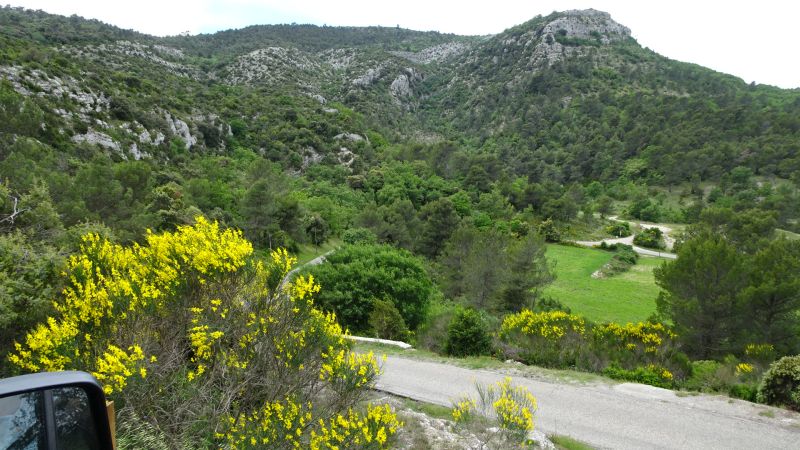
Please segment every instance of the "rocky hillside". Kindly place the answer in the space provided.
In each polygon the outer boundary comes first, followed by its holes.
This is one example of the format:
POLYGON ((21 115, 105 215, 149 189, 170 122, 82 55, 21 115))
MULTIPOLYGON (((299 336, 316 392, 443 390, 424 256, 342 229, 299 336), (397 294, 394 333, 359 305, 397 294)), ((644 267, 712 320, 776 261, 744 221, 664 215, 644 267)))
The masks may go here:
MULTIPOLYGON (((186 169, 200 158, 213 155, 245 161, 249 152, 272 161, 291 174, 318 174, 354 189, 379 189, 383 184, 364 185, 377 166, 394 161, 423 161, 430 173, 481 193, 496 192, 520 210, 529 206, 546 215, 574 217, 575 207, 545 208, 549 196, 561 198, 573 183, 585 186, 594 181, 671 189, 681 183, 724 182, 734 169, 776 181, 800 178, 800 91, 744 84, 739 78, 668 59, 638 45, 627 28, 599 10, 569 11, 538 17, 493 36, 463 36, 380 27, 355 28, 302 25, 255 26, 207 35, 157 38, 87 20, 7 7, 0 9, 0 173, 27 190, 39 179, 52 179, 53 170, 74 178, 82 166, 103 157, 117 162, 143 160, 165 172, 155 184, 183 183, 181 177, 193 177, 207 169, 186 169)), ((87 200, 77 190, 58 210, 71 224, 85 219, 87 200)), ((204 213, 216 208, 220 217, 236 218, 232 197, 216 197, 194 202, 204 213)), ((767 202, 768 194, 752 192, 748 205, 767 202)), ((790 227, 793 213, 780 212, 781 219, 790 227)), ((571 194, 565 205, 583 201, 581 195, 571 194)), ((50 191, 70 192, 51 180, 50 191)))

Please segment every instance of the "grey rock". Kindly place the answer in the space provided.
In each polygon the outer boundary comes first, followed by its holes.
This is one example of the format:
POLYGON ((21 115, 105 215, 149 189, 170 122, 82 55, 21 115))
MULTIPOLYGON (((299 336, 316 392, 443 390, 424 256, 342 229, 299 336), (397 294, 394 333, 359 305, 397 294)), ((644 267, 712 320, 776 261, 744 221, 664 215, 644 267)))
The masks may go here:
POLYGON ((335 136, 334 135, 334 139, 338 140, 342 140, 342 139, 351 141, 356 142, 364 140, 364 137, 358 134, 354 133, 342 133, 335 136))
POLYGON ((121 151, 120 145, 110 136, 104 133, 90 129, 84 134, 79 134, 72 136, 71 141, 78 143, 87 143, 96 145, 119 152, 121 151))

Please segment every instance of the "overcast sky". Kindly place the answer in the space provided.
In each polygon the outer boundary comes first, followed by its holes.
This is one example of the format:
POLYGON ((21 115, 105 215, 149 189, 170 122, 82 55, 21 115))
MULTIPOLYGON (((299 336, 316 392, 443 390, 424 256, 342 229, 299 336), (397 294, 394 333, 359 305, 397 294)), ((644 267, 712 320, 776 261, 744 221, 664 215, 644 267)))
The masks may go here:
POLYGON ((555 10, 592 8, 609 12, 615 20, 629 27, 640 44, 670 58, 699 64, 752 81, 788 88, 800 88, 800 58, 798 58, 800 3, 793 0, 730 1, 676 0, 659 2, 644 0, 522 0, 456 1, 434 0, 404 0, 388 2, 377 0, 155 0, 118 1, 112 0, 7 0, 10 4, 65 15, 74 14, 155 35, 172 35, 184 32, 205 33, 257 24, 296 23, 361 26, 377 25, 475 35, 495 34, 540 14, 546 15, 555 10))

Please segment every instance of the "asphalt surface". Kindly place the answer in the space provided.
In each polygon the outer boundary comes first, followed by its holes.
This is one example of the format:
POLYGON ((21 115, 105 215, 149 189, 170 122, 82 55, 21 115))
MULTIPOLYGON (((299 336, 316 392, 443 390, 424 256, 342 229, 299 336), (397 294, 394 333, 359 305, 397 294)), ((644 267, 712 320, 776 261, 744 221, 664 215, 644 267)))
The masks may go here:
MULTIPOLYGON (((676 395, 674 391, 630 383, 611 385, 601 383, 579 384, 556 380, 544 381, 512 376, 514 383, 526 386, 538 399, 538 410, 534 416, 536 428, 546 433, 567 435, 599 448, 632 449, 800 449, 800 414, 720 396, 704 395, 676 395)), ((475 383, 489 384, 502 379, 507 375, 491 371, 466 369, 447 364, 421 361, 389 355, 377 385, 379 390, 421 401, 450 406, 453 399, 465 394, 475 396, 475 383)))

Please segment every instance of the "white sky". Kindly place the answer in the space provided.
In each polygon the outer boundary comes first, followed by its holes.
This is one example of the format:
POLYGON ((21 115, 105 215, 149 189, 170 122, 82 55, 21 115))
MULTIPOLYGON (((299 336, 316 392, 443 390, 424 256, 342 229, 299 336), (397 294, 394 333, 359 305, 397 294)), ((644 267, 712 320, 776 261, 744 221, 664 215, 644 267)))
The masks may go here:
POLYGON ((95 18, 114 25, 156 35, 172 35, 187 31, 194 34, 258 24, 297 23, 361 26, 376 25, 465 34, 493 34, 542 14, 546 15, 555 10, 592 8, 609 12, 615 20, 629 27, 640 44, 670 58, 695 63, 751 81, 787 88, 800 88, 800 60, 797 49, 800 42, 800 2, 793 0, 730 1, 678 0, 667 1, 629 0, 519 0, 460 1, 440 0, 402 0, 389 2, 377 0, 129 0, 5 0, 12 5, 66 15, 76 14, 88 18, 95 18))

